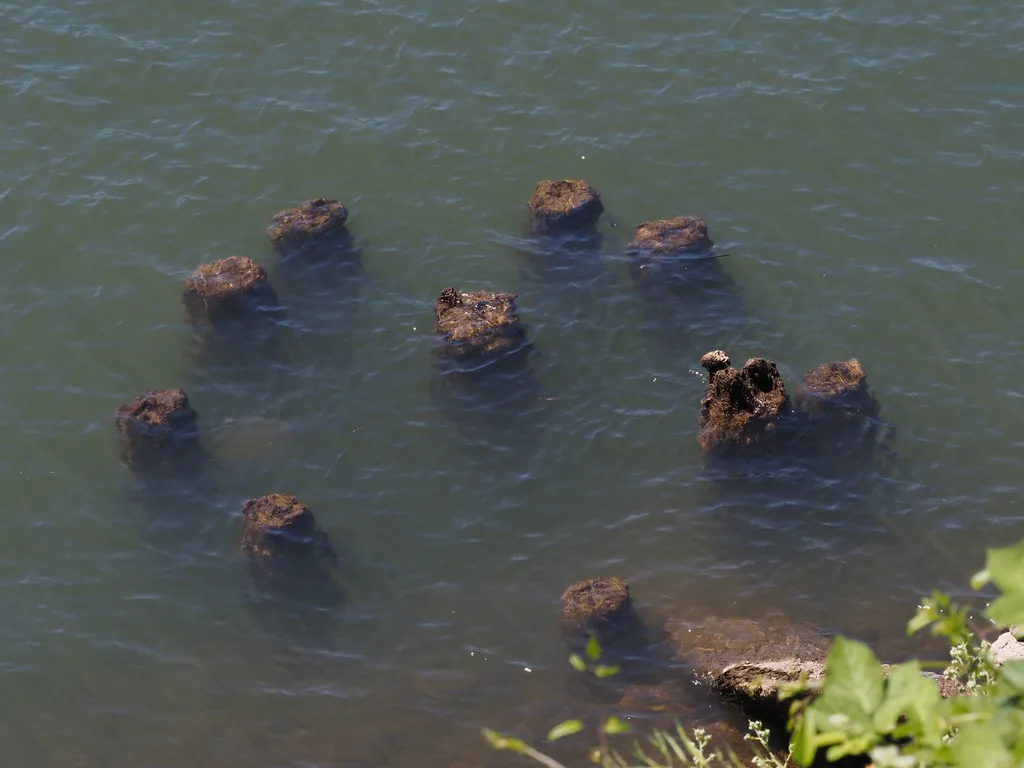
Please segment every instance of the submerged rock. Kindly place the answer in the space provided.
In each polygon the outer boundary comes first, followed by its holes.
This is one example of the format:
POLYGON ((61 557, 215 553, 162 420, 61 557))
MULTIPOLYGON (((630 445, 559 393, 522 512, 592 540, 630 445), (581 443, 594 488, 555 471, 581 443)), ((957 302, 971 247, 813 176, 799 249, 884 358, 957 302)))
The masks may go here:
POLYGON ((774 362, 759 358, 748 360, 742 369, 732 368, 724 352, 716 351, 702 356, 701 364, 709 370, 709 379, 701 405, 699 443, 703 452, 720 452, 747 447, 777 436, 781 420, 789 407, 789 400, 782 379, 774 362))
POLYGON ((756 621, 741 619, 709 619, 700 623, 676 622, 669 626, 677 654, 691 665, 698 683, 709 685, 727 701, 741 708, 750 719, 759 719, 778 733, 785 733, 790 703, 779 701, 778 694, 782 684, 803 679, 814 681, 823 679, 830 640, 812 627, 795 625, 782 621, 756 621))
POLYGON ((482 291, 460 293, 450 287, 444 290, 434 303, 436 319, 435 331, 447 354, 459 358, 474 357, 496 357, 516 351, 524 346, 526 335, 525 330, 520 323, 515 304, 516 294, 482 291))
POLYGON ((337 239, 343 240, 347 238, 346 226, 349 214, 345 206, 339 201, 325 198, 317 198, 303 202, 297 207, 284 210, 274 215, 267 230, 268 237, 279 252, 287 253, 319 246, 337 239))
POLYGON ((198 267, 187 280, 182 300, 187 315, 194 323, 215 325, 247 318, 261 311, 278 309, 278 296, 268 281, 266 272, 263 267, 247 257, 232 256, 198 267))
POLYGON ((604 209, 599 193, 586 180, 547 180, 539 182, 528 202, 529 216, 529 230, 531 235, 555 235, 595 229, 599 218, 604 209))
POLYGON ((626 688, 617 705, 617 709, 627 715, 636 715, 669 713, 678 716, 692 716, 697 707, 697 700, 694 695, 692 683, 678 678, 673 678, 654 685, 631 685, 626 688))
POLYGON ((198 415, 191 405, 185 392, 181 389, 147 390, 130 402, 119 407, 115 417, 116 426, 122 438, 122 454, 125 462, 134 469, 145 470, 171 463, 178 463, 185 458, 193 458, 199 453, 198 438, 198 415))
POLYGON ((599 577, 576 582, 562 594, 563 605, 560 623, 563 631, 570 638, 588 637, 593 634, 603 641, 613 639, 625 632, 631 632, 641 624, 635 613, 627 582, 617 577, 599 577))

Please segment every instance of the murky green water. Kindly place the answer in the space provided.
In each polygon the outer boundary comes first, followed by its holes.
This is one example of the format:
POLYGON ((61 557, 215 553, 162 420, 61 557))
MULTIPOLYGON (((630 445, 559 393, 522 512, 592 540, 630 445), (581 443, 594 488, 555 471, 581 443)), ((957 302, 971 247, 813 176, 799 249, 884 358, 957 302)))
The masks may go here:
POLYGON ((962 587, 986 547, 1024 536, 1018 505, 1024 437, 1021 295, 1024 14, 1016 2, 794 3, 775 10, 734 3, 325 2, 132 4, 88 2, 0 3, 0 242, 4 515, 0 660, 3 763, 22 766, 369 766, 485 764, 480 725, 534 730, 594 704, 566 666, 556 622, 561 590, 579 577, 618 573, 650 612, 696 618, 781 613, 888 645, 894 654, 915 598, 939 582, 962 587), (789 382, 822 361, 859 357, 896 433, 894 466, 885 475, 712 483, 702 471, 696 440, 700 354, 712 348, 778 360, 789 382), (446 285, 512 290, 536 341, 535 392, 525 407, 447 408, 432 395, 431 300, 446 285), (291 619, 282 606, 255 606, 239 547, 241 501, 276 490, 301 495, 343 552, 346 606, 312 625, 291 619), (197 264, 236 253, 262 261, 289 308, 290 347, 283 363, 197 365, 178 304, 183 280, 197 264), (176 386, 189 391, 216 461, 210 486, 146 492, 118 461, 112 412, 144 389, 176 386), (683 214, 703 215, 737 289, 728 306, 650 307, 630 280, 623 247, 640 221, 683 214), (524 203, 538 179, 586 177, 605 198, 601 256, 577 275, 538 275, 523 268, 524 203), (342 282, 286 279, 263 233, 274 211, 322 194, 347 203, 365 274, 342 282))

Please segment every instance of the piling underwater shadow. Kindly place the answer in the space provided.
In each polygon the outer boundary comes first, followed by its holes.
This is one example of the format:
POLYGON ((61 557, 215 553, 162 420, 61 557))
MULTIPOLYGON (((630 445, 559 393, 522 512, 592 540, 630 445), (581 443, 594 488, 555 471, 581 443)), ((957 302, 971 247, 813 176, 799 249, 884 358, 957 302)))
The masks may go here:
POLYGON ((881 406, 869 388, 864 368, 856 359, 826 363, 807 371, 791 400, 775 362, 759 358, 749 360, 741 369, 733 368, 727 355, 718 349, 703 356, 700 363, 708 372, 708 380, 701 403, 699 441, 704 459, 704 471, 709 477, 724 481, 747 479, 780 483, 780 492, 786 484, 812 482, 840 493, 849 492, 848 483, 861 488, 873 478, 883 479, 895 471, 895 456, 891 447, 896 430, 881 419, 881 406))
POLYGON ((515 294, 481 291, 460 293, 448 287, 435 302, 436 319, 433 368, 430 385, 432 401, 462 429, 474 452, 484 445, 499 449, 524 447, 538 435, 531 415, 541 409, 544 401, 535 377, 534 360, 537 353, 529 338, 528 329, 519 320, 514 301, 515 294))
POLYGON ((289 362, 295 341, 292 331, 285 323, 285 314, 263 268, 247 257, 234 256, 200 266, 187 281, 182 296, 183 314, 191 329, 191 338, 187 353, 198 389, 206 384, 217 385, 255 386, 265 390, 269 372, 289 362))
POLYGON ((618 703, 626 696, 643 696, 642 690, 650 690, 678 679, 684 670, 670 643, 670 636, 664 627, 641 618, 630 595, 628 583, 619 577, 600 577, 582 580, 571 585, 562 595, 563 606, 559 621, 562 636, 570 653, 585 664, 586 668, 577 667, 588 690, 598 699, 607 703, 618 703), (606 670, 616 669, 616 674, 606 674, 597 666, 598 662, 606 670))
POLYGON ((602 273, 600 254, 602 239, 598 226, 604 208, 599 193, 585 180, 546 180, 538 183, 527 204, 528 214, 524 232, 525 240, 517 250, 525 278, 535 282, 563 284, 592 281, 602 273))
POLYGON ((739 285, 724 269, 723 263, 730 255, 716 252, 703 218, 682 216, 672 219, 645 222, 636 228, 633 239, 627 246, 628 271, 645 306, 645 326, 663 344, 677 350, 680 342, 699 348, 724 338, 732 340, 748 337, 757 322, 750 312, 739 285))
POLYGON ((240 550, 246 562, 251 584, 243 596, 246 609, 270 635, 279 636, 282 632, 290 636, 299 635, 306 643, 327 640, 334 630, 347 599, 341 576, 341 557, 325 531, 318 526, 311 510, 296 497, 285 494, 272 494, 245 501, 242 506, 242 536, 240 550))
POLYGON ((153 548, 179 552, 200 547, 212 537, 216 518, 211 512, 216 506, 216 467, 200 437, 199 418, 184 391, 177 390, 149 390, 119 408, 115 416, 120 459, 132 475, 124 490, 124 498, 131 506, 143 509, 146 516, 142 524, 144 538, 153 548))
POLYGON ((291 320, 303 328, 315 328, 323 324, 324 313, 340 308, 350 315, 355 311, 354 301, 366 279, 361 249, 347 228, 348 211, 339 201, 318 198, 304 203, 297 208, 282 211, 272 218, 267 234, 277 255, 275 281, 291 320))
MULTIPOLYGON (((790 399, 775 362, 752 358, 740 369, 733 368, 725 352, 713 351, 700 360, 710 376, 701 405, 699 441, 703 457, 702 480, 712 487, 716 520, 721 518, 722 538, 733 549, 776 553, 775 557, 810 567, 847 562, 849 530, 859 529, 864 537, 886 537, 885 511, 898 503, 897 463, 890 445, 894 432, 881 418, 881 406, 869 389, 864 369, 857 360, 827 363, 807 371, 794 399, 790 399)), ((831 602, 841 602, 860 588, 854 579, 828 585, 831 602)), ((818 621, 818 615, 801 615, 801 619, 818 621)), ((794 611, 806 610, 794 600, 794 611)))

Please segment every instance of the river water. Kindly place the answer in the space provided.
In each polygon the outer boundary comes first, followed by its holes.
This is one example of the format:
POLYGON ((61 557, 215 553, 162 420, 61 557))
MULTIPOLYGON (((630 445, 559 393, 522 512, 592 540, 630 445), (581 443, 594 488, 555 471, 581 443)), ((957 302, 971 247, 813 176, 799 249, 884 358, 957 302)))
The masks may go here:
POLYGON ((0 262, 3 443, 0 455, 8 507, 0 556, 3 763, 22 766, 438 766, 500 764, 478 737, 483 725, 529 734, 595 705, 567 665, 557 626, 561 590, 576 579, 605 574, 626 577, 643 611, 698 620, 778 614, 866 639, 899 657, 904 624, 920 595, 939 585, 962 593, 985 548, 1024 536, 1019 504, 1024 446, 1021 268, 1024 141, 1024 15, 1018 2, 796 0, 775 10, 737 2, 506 1, 161 3, 0 2, 0 262), (775 358, 792 388, 809 366, 857 356, 894 430, 890 462, 840 479, 801 474, 783 481, 708 478, 696 442, 702 352, 775 358), (536 345, 530 393, 513 400, 444 401, 432 386, 432 300, 446 285, 514 291, 536 345), (299 494, 341 551, 345 604, 311 623, 282 605, 255 603, 239 546, 241 501, 273 491, 299 494), (289 353, 280 361, 197 360, 179 307, 183 281, 198 264, 237 253, 263 262, 288 309, 289 353), (725 306, 652 307, 631 282, 624 245, 639 222, 685 214, 704 216, 736 289, 725 306), (112 413, 143 389, 185 387, 213 458, 208 486, 143 488, 119 461, 112 413), (540 274, 523 266, 525 203, 538 179, 587 178, 605 200, 601 252, 577 270, 540 274), (273 212, 323 194, 346 202, 364 270, 337 280, 283 275, 264 233, 273 212))

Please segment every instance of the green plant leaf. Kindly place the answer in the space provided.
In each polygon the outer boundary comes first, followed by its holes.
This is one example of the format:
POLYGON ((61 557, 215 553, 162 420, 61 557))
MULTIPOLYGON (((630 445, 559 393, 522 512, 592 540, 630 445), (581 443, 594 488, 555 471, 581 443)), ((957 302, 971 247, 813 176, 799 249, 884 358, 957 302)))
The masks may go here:
POLYGON ((874 728, 882 734, 891 734, 896 728, 901 717, 907 716, 923 707, 933 707, 938 705, 941 699, 935 684, 922 676, 920 664, 916 662, 910 662, 892 667, 885 683, 885 693, 883 701, 874 714, 873 721, 874 728))
POLYGON ((584 672, 587 668, 586 662, 584 661, 582 657, 574 653, 569 656, 569 664, 576 672, 584 672))
POLYGON ((827 669, 822 700, 827 698, 833 701, 832 711, 845 714, 853 719, 873 714, 882 701, 884 688, 881 665, 869 647, 862 643, 838 636, 827 658, 827 669))
POLYGON ((993 583, 1002 591, 1003 595, 993 602, 986 612, 986 616, 1001 626, 1008 626, 1024 623, 1024 540, 1014 547, 987 550, 986 569, 990 575, 993 583))
POLYGON ((524 755, 529 748, 522 740, 512 737, 505 736, 490 729, 483 729, 482 733, 487 741, 494 749, 513 751, 524 755))
POLYGON ((583 728, 582 722, 578 720, 568 720, 552 728, 549 732, 547 736, 548 741, 554 741, 580 732, 583 728))
POLYGON ((1017 764, 1013 756, 1002 741, 999 729, 991 722, 967 725, 961 729, 951 743, 949 751, 954 765, 961 768, 1014 768, 1017 764))
POLYGON ((817 749, 815 737, 816 733, 815 723, 816 715, 813 709, 806 708, 798 717, 792 732, 791 747, 793 759, 800 766, 810 766, 814 759, 817 749))
POLYGON ((1006 594, 993 601, 984 614, 999 626, 1006 627, 1024 623, 1024 594, 1006 594))
POLYGON ((627 733, 631 730, 630 725, 619 718, 614 716, 608 718, 603 727, 604 732, 611 735, 627 733))
POLYGON ((920 608, 913 618, 908 622, 907 631, 908 635, 912 635, 931 624, 935 621, 935 617, 930 607, 926 605, 920 608))
POLYGON ((600 664, 595 667, 594 674, 599 678, 605 678, 613 676, 619 673, 620 669, 618 665, 602 665, 600 664))
POLYGON ((1024 693, 1024 661, 1008 661, 1002 665, 1002 678, 1005 684, 1009 686, 1016 694, 1024 693))
POLYGON ((973 575, 970 581, 971 586, 975 591, 979 590, 991 581, 991 575, 987 568, 973 575))
POLYGON ((596 635, 591 635, 586 647, 586 654, 591 660, 596 661, 600 658, 600 644, 596 635))

